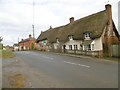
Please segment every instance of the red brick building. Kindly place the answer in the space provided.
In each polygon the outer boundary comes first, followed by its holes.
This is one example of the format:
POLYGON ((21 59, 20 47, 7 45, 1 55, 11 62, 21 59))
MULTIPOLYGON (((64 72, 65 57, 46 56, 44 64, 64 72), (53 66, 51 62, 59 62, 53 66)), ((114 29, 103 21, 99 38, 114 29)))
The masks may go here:
POLYGON ((18 43, 19 47, 19 50, 32 50, 36 49, 36 39, 30 35, 29 34, 29 38, 25 39, 23 39, 18 43))

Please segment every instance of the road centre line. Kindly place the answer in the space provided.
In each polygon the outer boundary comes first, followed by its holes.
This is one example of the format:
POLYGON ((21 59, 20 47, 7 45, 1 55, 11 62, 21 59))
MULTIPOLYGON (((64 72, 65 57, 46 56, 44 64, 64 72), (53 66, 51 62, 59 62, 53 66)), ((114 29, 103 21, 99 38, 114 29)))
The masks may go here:
POLYGON ((64 61, 66 63, 74 65, 80 66, 88 68, 90 68, 90 66, 82 64, 79 64, 70 62, 64 61))
POLYGON ((40 56, 43 58, 49 59, 53 60, 53 58, 46 56, 40 56))
MULTIPOLYGON (((40 57, 48 59, 53 60, 54 58, 46 56, 46 55, 39 54, 40 57)), ((25 53, 34 55, 38 56, 36 54, 28 52, 26 52, 25 53)))

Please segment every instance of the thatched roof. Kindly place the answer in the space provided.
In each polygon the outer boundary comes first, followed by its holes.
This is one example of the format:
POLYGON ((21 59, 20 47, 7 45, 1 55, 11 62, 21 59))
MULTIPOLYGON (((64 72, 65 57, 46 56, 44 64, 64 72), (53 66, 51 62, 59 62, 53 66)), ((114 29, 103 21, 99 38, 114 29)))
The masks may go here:
POLYGON ((89 32, 91 33, 91 37, 92 39, 97 38, 99 38, 102 34, 104 29, 107 24, 108 20, 106 13, 106 10, 103 10, 103 11, 96 13, 80 19, 66 25, 62 26, 47 30, 47 31, 41 33, 39 37, 37 38, 37 42, 40 41, 45 40, 43 39, 48 39, 48 40, 50 43, 55 42, 56 42, 56 38, 59 38, 59 41, 62 42, 66 42, 68 39, 68 35, 73 35, 73 39, 78 40, 83 40, 84 38, 84 33, 89 32))
POLYGON ((91 33, 91 38, 96 38, 100 37, 103 32, 103 30, 107 22, 107 17, 105 11, 100 11, 102 12, 99 12, 95 14, 85 17, 81 19, 77 20, 73 23, 69 24, 65 26, 64 30, 59 31, 59 33, 58 37, 60 37, 61 41, 65 41, 64 42, 68 39, 68 35, 73 35, 74 40, 75 39, 79 39, 83 40, 84 38, 84 33, 89 32, 91 33))

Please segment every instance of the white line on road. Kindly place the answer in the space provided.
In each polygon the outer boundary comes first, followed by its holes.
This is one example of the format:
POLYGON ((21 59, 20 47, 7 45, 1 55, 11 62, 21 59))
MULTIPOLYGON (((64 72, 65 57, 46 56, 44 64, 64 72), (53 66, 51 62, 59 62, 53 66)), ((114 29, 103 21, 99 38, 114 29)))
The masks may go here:
POLYGON ((46 56, 40 56, 43 58, 49 59, 53 60, 53 58, 46 56))
POLYGON ((89 68, 91 67, 87 65, 74 63, 65 61, 64 62, 69 64, 81 66, 89 68))

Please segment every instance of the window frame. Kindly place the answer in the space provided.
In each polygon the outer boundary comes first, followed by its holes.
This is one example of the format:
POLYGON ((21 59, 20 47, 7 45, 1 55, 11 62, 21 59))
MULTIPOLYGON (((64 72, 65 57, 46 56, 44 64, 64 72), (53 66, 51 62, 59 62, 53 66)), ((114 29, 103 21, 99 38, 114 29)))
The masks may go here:
POLYGON ((56 42, 59 43, 59 38, 56 38, 56 42))
POLYGON ((72 45, 69 45, 69 50, 73 50, 72 45))
POLYGON ((88 32, 84 34, 85 39, 90 39, 91 33, 88 32))
POLYGON ((91 44, 86 44, 88 45, 84 45, 84 50, 87 51, 91 51, 91 44))
POLYGON ((69 36, 69 40, 73 40, 73 35, 69 35, 68 38, 69 36))
POLYGON ((74 44, 74 50, 78 50, 78 45, 76 44, 74 44))

